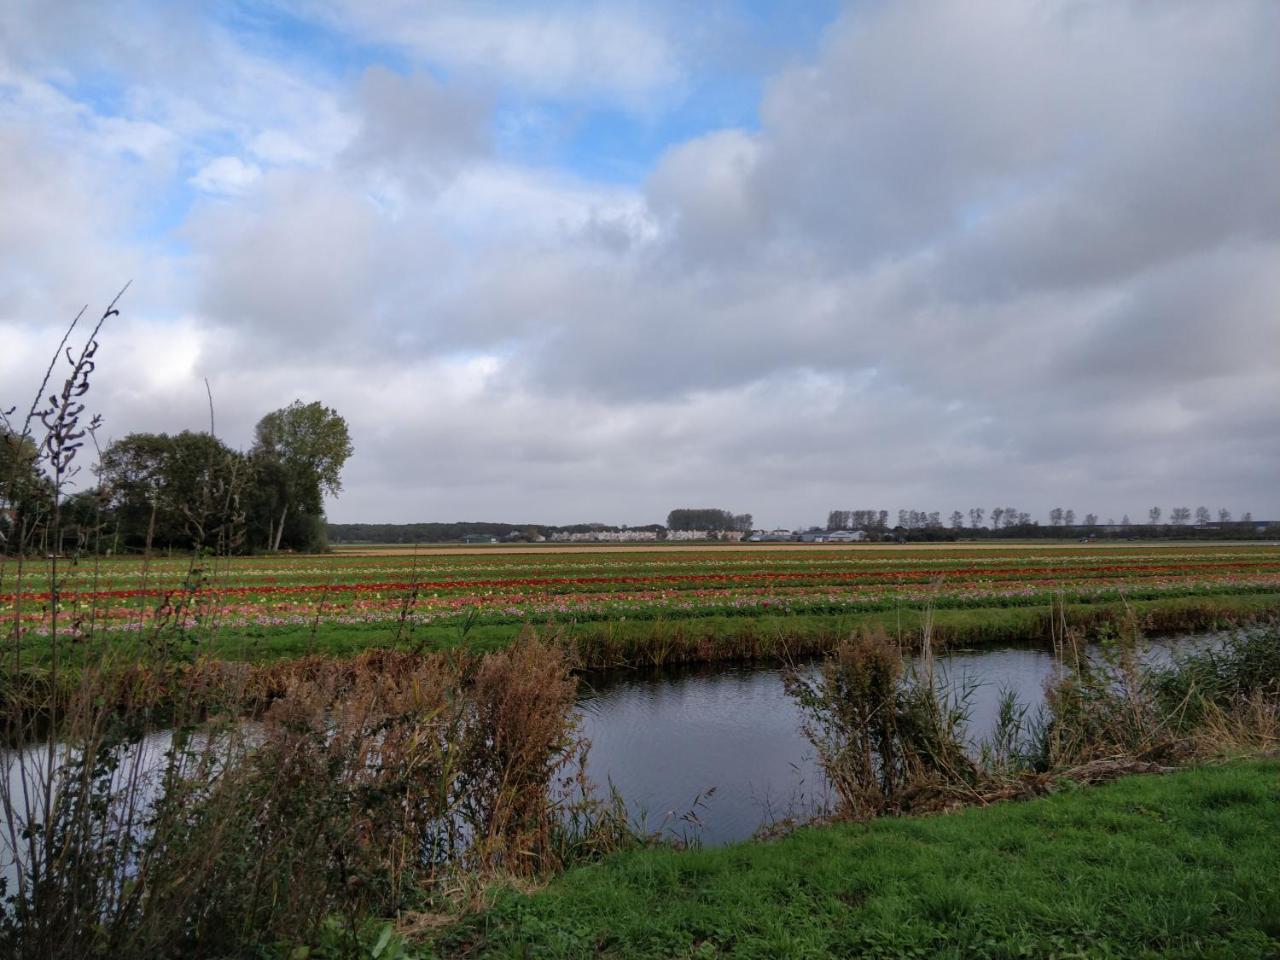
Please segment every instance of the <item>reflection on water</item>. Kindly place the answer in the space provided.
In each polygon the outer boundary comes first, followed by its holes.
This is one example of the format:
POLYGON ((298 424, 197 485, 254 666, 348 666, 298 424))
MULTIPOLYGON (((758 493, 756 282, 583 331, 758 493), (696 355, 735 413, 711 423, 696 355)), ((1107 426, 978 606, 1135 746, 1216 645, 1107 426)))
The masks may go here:
POLYGON ((784 694, 781 671, 774 669, 697 667, 681 670, 642 672, 619 678, 589 678, 592 687, 580 702, 583 732, 592 743, 587 766, 594 781, 611 780, 647 828, 694 833, 688 823, 674 818, 688 811, 701 795, 703 806, 695 811, 702 823, 701 838, 708 844, 749 836, 760 824, 791 812, 804 813, 826 799, 825 785, 809 744, 799 732, 800 715, 793 701, 784 694))
MULTIPOLYGON (((784 689, 781 670, 775 667, 705 665, 692 667, 587 675, 583 681, 578 707, 584 734, 592 741, 587 772, 602 789, 613 783, 645 828, 714 845, 750 837, 760 826, 788 816, 804 818, 822 811, 831 797, 811 747, 800 731, 801 714, 784 689)), ((969 737, 975 743, 993 728, 1003 690, 1012 689, 1033 717, 1043 699, 1043 685, 1052 668, 1052 657, 1041 649, 1009 648, 956 652, 937 658, 936 670, 949 685, 969 688, 969 737)), ((14 884, 14 848, 10 841, 22 832, 23 811, 39 811, 45 803, 40 787, 49 781, 48 765, 60 766, 68 759, 65 748, 43 745, 0 751, 0 786, 17 818, 0 830, 0 880, 14 884)), ((144 800, 154 795, 172 739, 165 731, 119 751, 120 766, 112 777, 112 791, 123 788, 122 777, 137 777, 133 787, 144 800)), ((1151 642, 1145 657, 1150 662, 1168 661, 1172 651, 1186 652, 1212 644, 1217 638, 1211 635, 1151 642)), ((197 737, 190 743, 195 753, 225 753, 231 746, 197 737)), ((243 728, 236 743, 245 748, 253 742, 252 727, 243 728)), ((815 663, 800 669, 813 673, 815 663)))
MULTIPOLYGON (((592 741, 588 764, 591 779, 604 788, 610 780, 647 829, 698 837, 708 846, 750 837, 760 826, 789 815, 804 817, 820 811, 830 796, 811 746, 800 731, 801 713, 785 692, 780 668, 705 665, 657 670, 616 672, 586 676, 579 706, 584 734, 592 741), (691 812, 698 822, 680 816, 691 812)), ((1003 690, 1014 690, 1033 718, 1043 701, 1043 685, 1052 668, 1053 658, 1044 649, 1006 648, 956 652, 936 658, 936 670, 948 683, 970 687, 968 737, 975 743, 993 730, 1003 690)), ((1145 656, 1148 662, 1166 662, 1174 646, 1181 653, 1212 642, 1213 636, 1152 642, 1145 656)))

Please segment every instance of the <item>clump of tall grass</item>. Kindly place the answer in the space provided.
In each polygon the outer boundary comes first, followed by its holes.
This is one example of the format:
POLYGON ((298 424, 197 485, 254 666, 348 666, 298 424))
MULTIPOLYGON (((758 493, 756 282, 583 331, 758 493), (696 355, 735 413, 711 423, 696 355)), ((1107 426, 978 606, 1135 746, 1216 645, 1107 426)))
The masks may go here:
POLYGON ((1280 747, 1280 623, 1266 627, 1235 630, 1218 643, 1175 659, 1170 665, 1152 670, 1149 681, 1151 696, 1170 719, 1169 724, 1179 735, 1190 738, 1197 753, 1222 750, 1271 751, 1280 747))
POLYGON ((858 630, 825 659, 815 679, 793 671, 786 676, 787 689, 804 711, 803 727, 839 800, 838 815, 859 820, 891 812, 904 812, 935 799, 940 789, 972 787, 977 769, 965 751, 963 729, 967 715, 964 695, 953 696, 934 672, 932 649, 926 641, 921 657, 908 665, 901 648, 882 631, 858 630))
POLYGON ((1045 701, 1033 746, 1033 761, 1041 769, 1061 768, 1103 757, 1128 757, 1144 760, 1158 760, 1170 755, 1169 727, 1151 694, 1149 675, 1142 662, 1143 635, 1136 618, 1130 616, 1115 630, 1105 631, 1096 644, 1085 644, 1080 632, 1061 624, 1054 634, 1055 670, 1045 685, 1045 701))
POLYGON ((952 682, 935 668, 927 615, 921 650, 914 658, 882 632, 857 631, 826 657, 814 678, 793 671, 786 680, 804 715, 803 728, 839 801, 835 815, 859 820, 884 814, 933 810, 969 802, 987 802, 1045 792, 1064 779, 1087 782, 1225 755, 1275 750, 1280 744, 1280 625, 1237 630, 1223 635, 1215 645, 1155 666, 1143 657, 1146 646, 1138 620, 1132 617, 1091 645, 1060 621, 1055 629, 1055 669, 1046 683, 1044 703, 1036 715, 1010 691, 1001 694, 993 730, 975 744, 966 728, 971 688, 952 682))
POLYGON ((1034 760, 1041 769, 1053 769, 1110 756, 1144 761, 1171 762, 1223 752, 1242 739, 1266 747, 1268 720, 1280 707, 1280 624, 1242 627, 1222 633, 1210 644, 1173 657, 1166 663, 1149 663, 1143 658, 1145 643, 1140 622, 1131 615, 1116 630, 1105 632, 1097 644, 1085 645, 1075 630, 1060 629, 1054 640, 1058 666, 1046 687, 1046 706, 1035 736, 1034 760), (1258 735, 1239 736, 1253 729, 1258 735))
POLYGON ((233 714, 163 732, 118 710, 80 706, 50 769, 17 752, 6 759, 3 842, 12 887, 0 912, 0 951, 17 957, 233 955, 262 940, 308 940, 329 917, 390 917, 438 898, 464 875, 533 877, 633 840, 624 811, 594 797, 582 772, 586 749, 572 710, 576 682, 559 650, 531 638, 484 658, 423 656, 408 670, 382 670, 377 658, 293 678, 255 723, 233 714), (25 790, 13 788, 14 776, 27 778, 25 790))
POLYGON ((1152 671, 1151 682, 1153 694, 1171 714, 1180 711, 1183 722, 1194 723, 1199 716, 1182 705, 1229 707, 1233 704, 1260 696, 1272 698, 1280 697, 1280 640, 1276 626, 1269 628, 1238 629, 1221 642, 1176 658, 1170 665, 1152 671))

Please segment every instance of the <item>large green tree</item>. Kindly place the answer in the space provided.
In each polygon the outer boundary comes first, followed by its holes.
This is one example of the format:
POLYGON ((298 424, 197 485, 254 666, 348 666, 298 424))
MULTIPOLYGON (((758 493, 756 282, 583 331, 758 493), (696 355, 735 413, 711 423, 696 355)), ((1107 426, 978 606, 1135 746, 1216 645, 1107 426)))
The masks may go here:
POLYGON ((341 490, 341 471, 353 450, 346 421, 334 410, 318 402, 304 404, 299 399, 289 406, 267 414, 257 425, 251 457, 254 461, 260 495, 278 505, 278 520, 272 517, 268 530, 271 548, 278 551, 288 531, 291 537, 301 521, 304 531, 321 531, 324 494, 335 495, 341 490))
POLYGON ((150 545, 186 548, 193 546, 230 546, 225 540, 239 523, 244 510, 241 504, 251 481, 249 465, 243 454, 231 449, 210 434, 186 431, 176 435, 135 433, 113 442, 104 450, 97 469, 104 499, 122 544, 135 547, 150 545))
POLYGON ((53 507, 53 487, 40 470, 39 451, 35 443, 27 437, 0 427, 0 553, 25 549, 37 530, 46 523, 53 507))

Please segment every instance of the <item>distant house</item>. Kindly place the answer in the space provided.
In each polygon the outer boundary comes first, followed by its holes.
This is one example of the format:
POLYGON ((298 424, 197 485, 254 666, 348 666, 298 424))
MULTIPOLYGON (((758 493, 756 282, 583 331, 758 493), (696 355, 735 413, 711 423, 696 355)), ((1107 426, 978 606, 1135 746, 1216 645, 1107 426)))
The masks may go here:
POLYGON ((651 530, 592 530, 594 531, 562 532, 554 533, 551 537, 552 542, 600 542, 619 543, 650 542, 658 540, 658 532, 651 530))
POLYGON ((757 531, 747 538, 751 542, 790 542, 796 540, 798 536, 794 534, 789 530, 777 529, 770 531, 757 531))
POLYGON ((650 530, 621 530, 619 531, 603 531, 595 534, 595 539, 601 542, 652 542, 657 540, 657 532, 650 530))
POLYGON ((867 534, 862 530, 838 530, 825 533, 825 542, 857 542, 866 540, 867 534))
POLYGON ((498 543, 498 537, 487 534, 465 534, 461 541, 466 544, 491 544, 498 543))

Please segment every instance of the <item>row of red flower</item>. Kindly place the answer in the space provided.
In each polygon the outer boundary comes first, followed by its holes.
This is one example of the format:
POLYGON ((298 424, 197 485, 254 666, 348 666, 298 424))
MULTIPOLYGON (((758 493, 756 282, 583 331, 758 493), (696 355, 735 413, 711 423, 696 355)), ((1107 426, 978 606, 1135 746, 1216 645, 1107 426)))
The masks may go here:
MULTIPOLYGON (((644 588, 663 585, 689 589, 705 584, 738 585, 804 583, 812 585, 913 584, 978 580, 985 583, 1006 580, 1050 581, 1077 581, 1109 576, 1144 578, 1158 575, 1184 577, 1250 572, 1265 573, 1280 569, 1275 561, 1223 563, 1185 562, 1174 564, 1114 564, 1074 569, 1028 568, 1024 566, 957 568, 945 570, 926 570, 698 573, 640 576, 534 577, 466 580, 454 579, 419 582, 407 581, 204 587, 191 592, 196 596, 259 597, 319 594, 407 594, 442 591, 513 590, 524 588, 559 588, 629 586, 644 588)), ((142 598, 166 598, 182 592, 173 588, 150 587, 142 588, 61 592, 60 599, 69 603, 142 598)), ((0 603, 47 603, 53 598, 49 591, 0 594, 0 603)))

